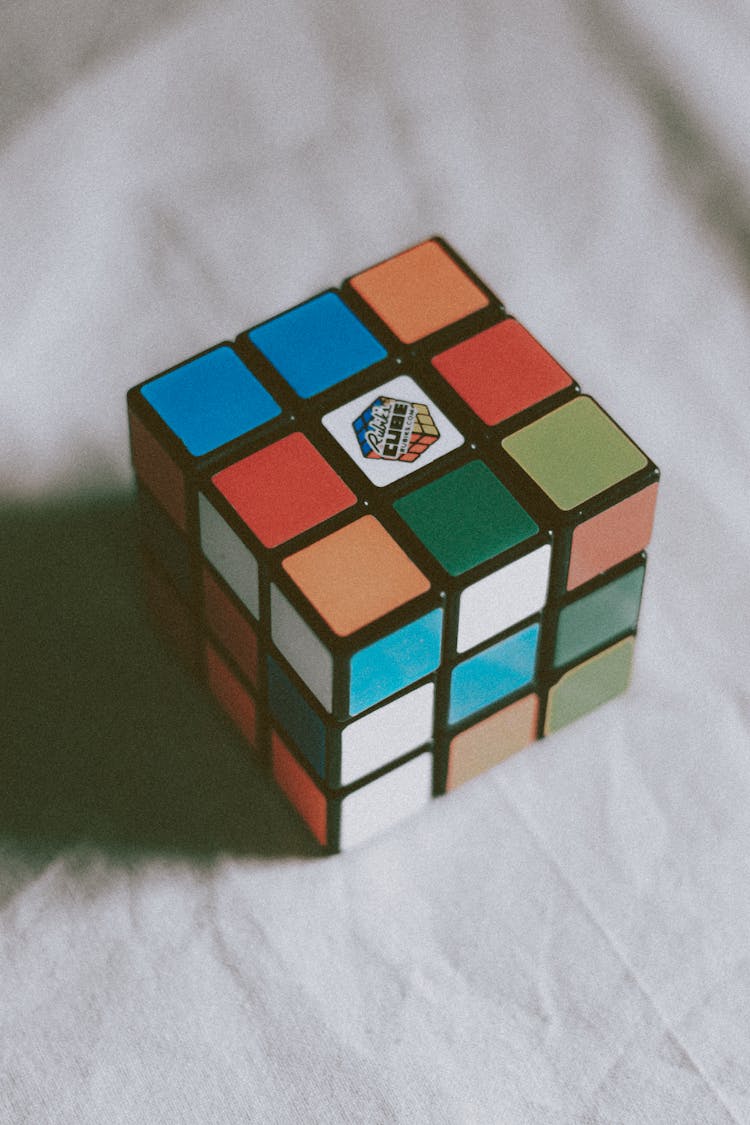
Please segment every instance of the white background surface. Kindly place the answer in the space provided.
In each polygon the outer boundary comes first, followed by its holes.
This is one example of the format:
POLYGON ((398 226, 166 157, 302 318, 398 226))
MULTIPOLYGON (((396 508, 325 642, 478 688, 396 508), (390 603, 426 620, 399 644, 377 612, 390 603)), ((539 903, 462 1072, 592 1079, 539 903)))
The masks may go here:
POLYGON ((370 4, 283 0, 273 4, 27 2, 3 10, 0 195, 0 476, 4 497, 19 504, 2 516, 6 704, 0 803, 0 1120, 15 1123, 393 1122, 716 1123, 750 1121, 750 723, 747 556, 750 186, 750 16, 737 0, 611 0, 370 4), (132 527, 117 500, 88 507, 90 495, 128 485, 124 398, 126 387, 433 232, 443 232, 551 352, 663 468, 631 693, 439 802, 377 843, 338 859, 315 859, 281 801, 240 761, 239 744, 152 643, 140 619, 127 554, 132 527))

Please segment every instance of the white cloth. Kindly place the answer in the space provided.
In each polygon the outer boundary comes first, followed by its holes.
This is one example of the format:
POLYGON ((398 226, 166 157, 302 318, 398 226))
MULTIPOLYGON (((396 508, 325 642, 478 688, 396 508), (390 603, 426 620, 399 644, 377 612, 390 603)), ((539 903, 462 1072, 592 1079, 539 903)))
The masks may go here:
POLYGON ((15 1125, 189 1125, 208 1122, 609 1123, 750 1122, 750 722, 748 612, 750 124, 749 13, 734 0, 630 0, 331 3, 320 0, 115 5, 38 0, 6 14, 0 172, 0 473, 13 585, 9 614, 28 614, 9 659, 8 765, 21 773, 0 788, 31 796, 22 814, 6 797, 0 877, 0 1121, 15 1125), (378 841, 341 858, 313 859, 283 800, 243 767, 232 735, 150 644, 121 564, 125 526, 75 508, 70 518, 38 502, 110 490, 129 481, 124 402, 126 387, 431 233, 443 233, 536 335, 662 467, 663 478, 630 693, 453 794, 378 841), (112 825, 114 792, 129 792, 127 824, 112 825), (27 519, 60 554, 42 560, 27 519), (53 773, 39 781, 47 756, 61 764, 58 804, 53 773), (74 772, 77 754, 98 765, 86 779, 74 772), (196 773, 181 773, 188 743, 196 773), (250 824, 232 836, 238 813, 250 824))

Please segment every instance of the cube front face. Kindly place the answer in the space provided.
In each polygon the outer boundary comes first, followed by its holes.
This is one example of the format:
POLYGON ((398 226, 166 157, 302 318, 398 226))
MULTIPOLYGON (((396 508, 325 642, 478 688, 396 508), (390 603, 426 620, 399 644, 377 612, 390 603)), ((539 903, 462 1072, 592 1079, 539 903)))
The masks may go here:
POLYGON ((628 682, 659 471, 637 447, 442 240, 432 239, 348 279, 340 292, 329 290, 129 392, 133 461, 140 487, 144 545, 157 566, 150 601, 173 637, 193 637, 210 691, 251 745, 268 755, 273 775, 321 845, 332 851, 356 845, 449 790, 620 693, 628 682))

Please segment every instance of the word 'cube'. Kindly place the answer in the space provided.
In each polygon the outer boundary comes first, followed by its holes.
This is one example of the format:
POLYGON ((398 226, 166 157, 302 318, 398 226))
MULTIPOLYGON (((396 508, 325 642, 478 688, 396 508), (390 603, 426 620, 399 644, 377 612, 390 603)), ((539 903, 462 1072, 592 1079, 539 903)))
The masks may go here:
POLYGON ((339 290, 329 290, 133 388, 128 395, 132 455, 139 495, 142 552, 148 602, 163 631, 227 712, 322 846, 333 851, 353 846, 622 692, 629 680, 659 473, 655 465, 528 332, 443 240, 435 237, 351 277, 339 290))

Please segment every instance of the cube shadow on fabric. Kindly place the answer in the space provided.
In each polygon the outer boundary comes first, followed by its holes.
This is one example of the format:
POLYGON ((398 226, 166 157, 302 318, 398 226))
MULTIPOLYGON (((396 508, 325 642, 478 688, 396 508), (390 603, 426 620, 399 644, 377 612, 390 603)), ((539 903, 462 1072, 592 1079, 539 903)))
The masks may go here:
POLYGON ((357 273, 336 289, 327 290, 136 386, 128 394, 131 447, 137 483, 147 600, 161 630, 205 684, 326 852, 354 847, 621 693, 629 683, 659 477, 657 467, 442 239, 432 238, 357 273))

